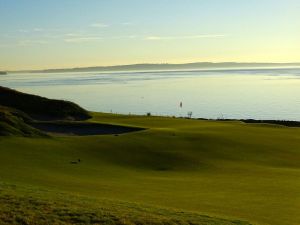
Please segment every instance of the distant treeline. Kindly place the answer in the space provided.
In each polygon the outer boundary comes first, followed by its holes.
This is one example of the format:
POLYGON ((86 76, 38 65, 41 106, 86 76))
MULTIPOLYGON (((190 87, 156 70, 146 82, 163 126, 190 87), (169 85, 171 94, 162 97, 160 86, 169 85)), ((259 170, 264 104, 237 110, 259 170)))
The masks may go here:
POLYGON ((128 65, 106 66, 85 67, 79 68, 75 68, 53 69, 39 70, 17 71, 18 72, 44 73, 70 72, 83 72, 104 71, 131 71, 154 70, 173 70, 196 69, 206 69, 217 68, 215 69, 222 68, 251 68, 274 67, 300 67, 300 63, 247 63, 225 62, 221 63, 203 62, 198 63, 176 64, 136 64, 128 65))
POLYGON ((0 75, 6 75, 7 73, 8 72, 2 71, 0 71, 0 75))

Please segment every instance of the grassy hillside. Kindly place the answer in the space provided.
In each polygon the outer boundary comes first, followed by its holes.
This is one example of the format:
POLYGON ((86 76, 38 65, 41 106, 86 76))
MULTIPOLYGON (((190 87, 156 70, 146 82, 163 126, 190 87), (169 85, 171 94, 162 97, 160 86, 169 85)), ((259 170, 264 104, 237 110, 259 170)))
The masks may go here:
POLYGON ((0 190, 0 221, 17 221, 21 224, 34 224, 34 220, 41 224, 68 224, 86 224, 90 223, 127 224, 248 224, 239 221, 247 221, 252 224, 267 225, 298 225, 300 221, 299 207, 300 201, 300 129, 271 125, 246 124, 239 122, 221 122, 134 116, 124 116, 95 113, 90 121, 147 128, 146 130, 127 134, 77 137, 60 137, 46 138, 0 137, 0 175, 1 179, 0 190), (76 165, 69 162, 78 160, 82 161, 76 165))
POLYGON ((31 118, 23 112, 11 108, 0 106, 0 136, 46 136, 45 134, 29 125, 27 123, 31 122, 31 118))
POLYGON ((17 109, 29 115, 33 118, 45 120, 54 119, 61 119, 84 120, 90 118, 90 116, 87 111, 86 111, 79 106, 71 102, 59 100, 53 100, 38 96, 23 93, 7 88, 0 86, 0 105, 9 107, 17 109))

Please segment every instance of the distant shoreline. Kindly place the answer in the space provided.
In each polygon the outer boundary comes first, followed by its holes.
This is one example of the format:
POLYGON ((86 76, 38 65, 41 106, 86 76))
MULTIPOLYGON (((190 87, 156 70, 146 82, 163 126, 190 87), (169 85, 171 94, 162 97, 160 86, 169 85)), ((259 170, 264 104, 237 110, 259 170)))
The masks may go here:
MULTIPOLYGON (((289 127, 300 127, 300 121, 290 120, 286 120, 258 119, 222 119, 218 118, 214 119, 205 118, 197 117, 185 117, 181 116, 161 115, 148 115, 132 114, 118 113, 98 112, 99 111, 95 112, 94 113, 115 114, 116 115, 132 116, 149 117, 155 117, 170 118, 179 119, 198 120, 211 121, 230 122, 242 122, 248 124, 266 124, 279 125, 289 127)), ((94 112, 92 110, 91 112, 92 114, 94 112)))
MULTIPOLYGON (((238 121, 243 122, 249 124, 267 124, 280 125, 288 127, 300 127, 300 121, 296 121, 282 120, 265 120, 247 119, 215 119, 215 121, 238 121)), ((203 119, 199 118, 198 120, 210 120, 208 119, 203 119)))
POLYGON ((300 67, 300 63, 248 63, 226 62, 219 63, 205 62, 200 62, 198 63, 174 64, 135 64, 127 65, 105 66, 84 67, 72 68, 45 69, 33 70, 24 70, 8 71, 14 73, 52 73, 75 72, 118 72, 125 71, 123 72, 132 71, 153 71, 158 70, 156 71, 181 70, 194 70, 217 69, 240 69, 251 68, 255 69, 264 68, 289 68, 300 67))

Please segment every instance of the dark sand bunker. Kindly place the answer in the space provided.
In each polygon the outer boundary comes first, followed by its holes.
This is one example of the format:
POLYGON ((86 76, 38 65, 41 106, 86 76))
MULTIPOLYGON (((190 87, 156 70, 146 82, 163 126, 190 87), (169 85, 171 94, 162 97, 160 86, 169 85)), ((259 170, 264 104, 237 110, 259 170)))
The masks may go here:
POLYGON ((106 124, 91 123, 73 122, 37 122, 37 123, 30 124, 37 129, 41 130, 45 132, 60 135, 75 135, 79 136, 98 135, 116 134, 120 134, 139 131, 144 130, 144 128, 139 128, 122 126, 106 124))

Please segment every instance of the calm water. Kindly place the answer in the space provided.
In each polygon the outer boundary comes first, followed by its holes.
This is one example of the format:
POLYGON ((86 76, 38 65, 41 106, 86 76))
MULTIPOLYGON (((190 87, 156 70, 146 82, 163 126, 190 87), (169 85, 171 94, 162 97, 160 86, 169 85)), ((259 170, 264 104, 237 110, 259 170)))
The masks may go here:
POLYGON ((296 69, 252 69, 201 71, 143 72, 116 72, 112 73, 106 72, 38 74, 11 74, 7 76, 0 76, 0 85, 10 87, 18 90, 51 98, 70 100, 75 102, 89 110, 96 111, 130 114, 145 114, 149 112, 155 115, 167 115, 186 116, 189 111, 193 112, 193 117, 214 118, 243 118, 266 119, 300 120, 300 68, 296 69), (178 107, 182 101, 182 108, 178 107))

